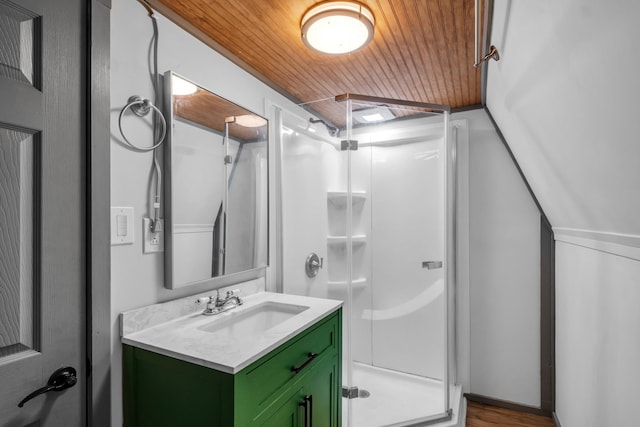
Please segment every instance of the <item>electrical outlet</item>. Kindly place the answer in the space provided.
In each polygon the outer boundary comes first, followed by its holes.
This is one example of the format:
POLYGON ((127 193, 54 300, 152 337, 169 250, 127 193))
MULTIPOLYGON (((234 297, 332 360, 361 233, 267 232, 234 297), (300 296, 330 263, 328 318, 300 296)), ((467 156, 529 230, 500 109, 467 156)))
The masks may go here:
MULTIPOLYGON (((143 218, 143 253, 151 253, 164 252, 164 227, 159 227, 161 231, 155 233, 151 231, 152 218, 143 218)), ((162 222, 164 220, 158 220, 162 222)))

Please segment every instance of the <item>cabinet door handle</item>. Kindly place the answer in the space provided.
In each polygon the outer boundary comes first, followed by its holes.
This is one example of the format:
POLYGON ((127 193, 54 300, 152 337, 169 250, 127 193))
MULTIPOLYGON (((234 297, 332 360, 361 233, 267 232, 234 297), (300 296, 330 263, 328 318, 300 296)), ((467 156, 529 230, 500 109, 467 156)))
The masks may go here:
POLYGON ((300 406, 304 408, 304 427, 312 427, 313 416, 312 415, 313 406, 312 401, 312 395, 308 395, 303 398, 303 401, 299 403, 299 407, 300 406))
POLYGON ((292 372, 296 373, 297 374, 301 371, 319 355, 316 353, 310 352, 309 351, 307 360, 297 367, 296 366, 292 367, 292 372))

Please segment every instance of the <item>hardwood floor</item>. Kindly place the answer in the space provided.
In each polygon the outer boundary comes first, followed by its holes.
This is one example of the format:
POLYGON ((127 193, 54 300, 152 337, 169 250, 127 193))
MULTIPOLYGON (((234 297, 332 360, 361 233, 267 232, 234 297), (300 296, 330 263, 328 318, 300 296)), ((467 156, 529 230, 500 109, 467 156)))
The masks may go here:
POLYGON ((475 402, 467 401, 467 408, 466 427, 556 427, 551 418, 510 410, 475 402))

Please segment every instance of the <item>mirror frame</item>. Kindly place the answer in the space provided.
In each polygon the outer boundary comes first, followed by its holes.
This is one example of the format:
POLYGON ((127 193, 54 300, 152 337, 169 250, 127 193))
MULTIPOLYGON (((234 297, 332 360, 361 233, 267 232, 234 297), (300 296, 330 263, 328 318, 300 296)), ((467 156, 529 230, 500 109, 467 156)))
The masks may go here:
POLYGON ((179 289, 184 287, 207 284, 219 287, 250 280, 265 277, 270 258, 270 236, 269 229, 270 193, 269 176, 270 161, 269 122, 267 118, 227 99, 181 75, 171 70, 164 72, 164 112, 167 123, 167 130, 164 143, 163 158, 164 174, 163 178, 164 222, 164 284, 167 289, 179 289), (264 264, 247 270, 225 274, 191 282, 177 283, 174 279, 174 261, 175 257, 173 237, 172 188, 173 183, 172 170, 172 161, 175 142, 174 137, 174 121, 175 121, 172 90, 173 86, 172 81, 173 75, 202 89, 227 102, 232 106, 243 109, 252 114, 265 120, 267 129, 267 134, 265 139, 266 147, 266 161, 267 167, 265 176, 266 192, 266 204, 265 208, 266 224, 264 247, 265 253, 265 260, 264 264))

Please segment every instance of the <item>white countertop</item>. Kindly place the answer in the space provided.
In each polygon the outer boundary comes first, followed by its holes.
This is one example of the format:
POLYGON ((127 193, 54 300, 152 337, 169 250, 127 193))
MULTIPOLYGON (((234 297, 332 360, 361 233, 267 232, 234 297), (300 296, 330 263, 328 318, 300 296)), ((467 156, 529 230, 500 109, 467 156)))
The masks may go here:
POLYGON ((287 341, 305 329, 342 307, 342 301, 267 292, 261 292, 243 298, 243 305, 214 316, 202 316, 202 306, 196 312, 142 329, 130 326, 126 322, 139 322, 135 315, 122 314, 122 342, 126 344, 224 372, 234 374, 287 341), (213 339, 213 334, 198 329, 197 325, 224 319, 267 301, 310 307, 277 325, 258 336, 248 337, 238 336, 222 339, 213 339))

